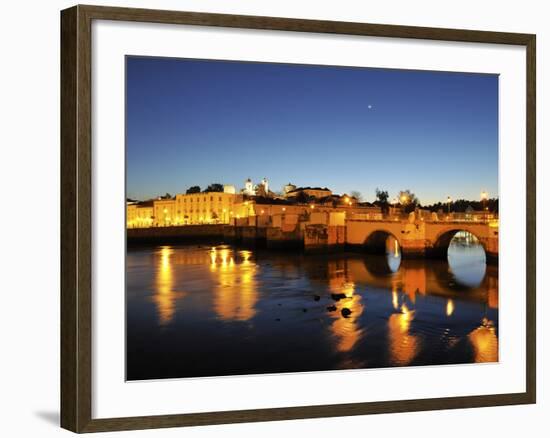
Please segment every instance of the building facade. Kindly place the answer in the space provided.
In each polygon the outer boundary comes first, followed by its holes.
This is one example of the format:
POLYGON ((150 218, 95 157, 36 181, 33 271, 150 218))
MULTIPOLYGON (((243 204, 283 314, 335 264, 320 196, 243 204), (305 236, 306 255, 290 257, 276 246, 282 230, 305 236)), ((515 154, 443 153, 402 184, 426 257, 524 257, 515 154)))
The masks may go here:
POLYGON ((147 201, 143 202, 138 202, 128 203, 127 206, 126 219, 128 228, 140 228, 149 227, 153 226, 154 218, 154 208, 153 201, 147 201))
POLYGON ((176 213, 176 200, 173 198, 165 198, 161 199, 153 200, 154 208, 154 216, 153 225, 158 227, 165 226, 177 225, 179 223, 178 216, 176 213))
POLYGON ((176 224, 181 225, 204 224, 226 224, 231 222, 233 218, 241 217, 245 215, 248 206, 242 195, 232 193, 220 192, 204 192, 206 193, 186 194, 182 194, 176 195, 175 202, 176 224))
POLYGON ((328 188, 312 187, 301 187, 285 192, 285 197, 288 198, 296 197, 302 195, 302 194, 313 198, 323 198, 328 197, 332 195, 332 191, 328 188))

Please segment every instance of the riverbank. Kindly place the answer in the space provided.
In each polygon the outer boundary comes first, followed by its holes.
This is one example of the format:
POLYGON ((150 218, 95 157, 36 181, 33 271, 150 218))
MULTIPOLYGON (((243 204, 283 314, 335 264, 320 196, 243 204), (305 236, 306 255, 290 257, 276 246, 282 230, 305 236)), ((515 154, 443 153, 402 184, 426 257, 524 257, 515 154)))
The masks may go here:
MULTIPOLYGON (((349 237, 345 226, 329 226, 321 224, 307 225, 303 228, 297 227, 289 231, 276 227, 234 226, 221 224, 194 225, 142 228, 127 228, 127 246, 132 247, 146 245, 169 245, 183 243, 209 244, 213 245, 224 244, 233 244, 244 247, 259 248, 276 251, 301 251, 308 254, 329 253, 336 253, 346 251, 386 254, 386 240, 394 235, 376 232, 372 234, 380 234, 380 239, 371 239, 367 242, 361 244, 349 242, 349 237)), ((447 247, 450 242, 450 237, 447 243, 436 251, 419 243, 416 249, 408 245, 404 249, 401 245, 410 241, 398 242, 401 256, 408 259, 447 259, 447 247)), ((486 252, 486 262, 493 265, 498 264, 498 253, 486 252)))

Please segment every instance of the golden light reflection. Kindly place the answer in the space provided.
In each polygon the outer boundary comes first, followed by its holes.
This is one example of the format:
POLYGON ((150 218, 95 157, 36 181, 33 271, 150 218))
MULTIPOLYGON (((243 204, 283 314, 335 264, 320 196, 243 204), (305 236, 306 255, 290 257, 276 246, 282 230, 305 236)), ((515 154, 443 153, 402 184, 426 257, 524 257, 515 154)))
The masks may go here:
POLYGON ((403 267, 400 271, 401 275, 402 283, 402 289, 409 297, 414 304, 417 292, 423 295, 427 294, 426 293, 426 269, 410 268, 403 267))
POLYGON ((164 245, 156 255, 158 259, 155 280, 155 292, 152 298, 157 307, 159 322, 162 326, 168 324, 173 318, 175 312, 176 300, 184 296, 184 293, 174 291, 174 283, 171 257, 173 254, 173 248, 164 245))
POLYGON ((452 299, 448 299, 447 301, 446 308, 446 314, 448 317, 452 315, 454 312, 455 307, 454 302, 452 299))
POLYGON ((340 352, 347 352, 351 351, 363 335, 364 330, 360 328, 357 318, 360 317, 364 310, 364 306, 361 301, 362 297, 355 293, 356 289, 356 285, 346 274, 347 270, 337 262, 329 265, 329 287, 332 293, 338 294, 342 293, 346 295, 346 298, 340 300, 336 305, 338 310, 330 314, 335 319, 331 326, 331 330, 336 340, 336 349, 340 352), (352 311, 350 317, 346 318, 342 316, 341 311, 344 307, 352 311))
POLYGON ((397 289, 395 282, 392 286, 392 304, 394 309, 397 310, 399 306, 399 297, 397 289))
POLYGON ((474 362, 478 363, 485 362, 498 362, 498 338, 496 334, 496 330, 493 322, 486 319, 485 318, 481 325, 470 333, 468 337, 474 351, 474 362))
POLYGON ((210 253, 210 258, 211 262, 210 269, 215 275, 214 279, 217 284, 214 297, 214 310, 219 317, 224 320, 230 320, 245 321, 251 319, 256 313, 255 306, 258 300, 258 294, 256 278, 257 266, 250 261, 251 251, 240 251, 239 255, 241 259, 240 263, 235 261, 234 253, 230 248, 213 248, 210 253))
POLYGON ((391 364, 400 365, 408 365, 415 357, 419 351, 420 341, 418 337, 409 333, 411 323, 414 318, 415 312, 410 310, 404 302, 401 307, 401 313, 396 313, 391 315, 388 321, 389 349, 389 356, 391 364))

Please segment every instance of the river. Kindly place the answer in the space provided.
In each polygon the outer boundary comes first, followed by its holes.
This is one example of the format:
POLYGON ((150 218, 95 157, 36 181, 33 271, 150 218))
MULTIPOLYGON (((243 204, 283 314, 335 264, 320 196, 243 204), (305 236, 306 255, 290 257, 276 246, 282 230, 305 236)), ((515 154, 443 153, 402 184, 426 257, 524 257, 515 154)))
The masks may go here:
POLYGON ((456 236, 449 247, 448 260, 402 260, 397 246, 389 241, 387 255, 369 256, 359 253, 317 255, 245 249, 226 245, 209 246, 187 245, 129 248, 127 255, 126 321, 127 325, 127 380, 335 370, 341 369, 453 364, 498 361, 498 267, 486 264, 482 247, 467 232, 456 236))

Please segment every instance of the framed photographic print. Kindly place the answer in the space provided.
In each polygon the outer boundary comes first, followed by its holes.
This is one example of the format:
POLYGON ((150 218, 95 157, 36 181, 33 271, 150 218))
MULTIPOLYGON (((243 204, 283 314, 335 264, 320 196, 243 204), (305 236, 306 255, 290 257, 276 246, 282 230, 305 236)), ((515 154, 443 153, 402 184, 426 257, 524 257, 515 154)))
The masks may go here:
POLYGON ((62 285, 61 292, 61 426, 76 432, 87 432, 535 403, 535 35, 509 33, 88 6, 76 6, 61 12, 62 285))

